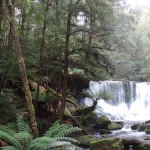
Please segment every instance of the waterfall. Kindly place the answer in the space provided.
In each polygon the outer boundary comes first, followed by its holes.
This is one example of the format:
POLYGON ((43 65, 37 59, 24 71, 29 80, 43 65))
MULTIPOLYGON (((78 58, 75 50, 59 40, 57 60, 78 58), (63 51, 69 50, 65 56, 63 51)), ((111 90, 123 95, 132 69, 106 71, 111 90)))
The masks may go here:
MULTIPOLYGON (((94 94, 99 93, 108 93, 112 95, 112 97, 108 100, 99 99, 98 104, 95 111, 97 114, 101 114, 102 112, 106 113, 110 115, 112 120, 131 120, 135 121, 144 120, 150 120, 150 82, 143 82, 123 81, 98 81, 100 82, 91 81, 90 84, 90 90, 92 90, 94 94)), ((92 101, 88 98, 87 98, 83 101, 85 101, 85 105, 91 105, 92 101)))

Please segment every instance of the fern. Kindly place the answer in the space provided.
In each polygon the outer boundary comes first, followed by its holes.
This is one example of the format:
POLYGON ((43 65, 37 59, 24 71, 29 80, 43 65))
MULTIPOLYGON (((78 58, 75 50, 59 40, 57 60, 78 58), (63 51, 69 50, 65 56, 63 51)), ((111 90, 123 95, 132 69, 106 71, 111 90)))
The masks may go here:
POLYGON ((0 125, 0 131, 2 131, 9 134, 10 135, 12 135, 16 134, 16 131, 12 129, 8 126, 2 125, 0 125))
POLYGON ((0 150, 19 150, 17 149, 13 146, 4 146, 6 147, 1 147, 0 150))
MULTIPOLYGON (((30 129, 28 124, 24 121, 22 116, 17 119, 17 123, 18 131, 21 131, 17 133, 9 127, 8 126, 0 125, 0 139, 1 139, 13 146, 7 146, 0 149, 7 150, 20 150, 24 149, 29 150, 48 150, 52 149, 57 148, 57 144, 54 144, 58 141, 63 141, 76 142, 78 141, 74 139, 66 136, 76 131, 80 131, 81 129, 77 127, 74 127, 70 125, 63 124, 59 124, 59 122, 58 121, 54 123, 44 135, 43 137, 37 138, 33 140, 33 138, 31 134, 29 133, 30 129)), ((62 149, 63 149, 64 144, 58 147, 62 149)))
POLYGON ((11 135, 5 132, 1 131, 0 132, 0 139, 4 140, 5 141, 11 145, 13 145, 16 149, 21 150, 22 150, 22 147, 18 140, 11 135))
POLYGON ((30 130, 31 132, 30 127, 26 121, 25 123, 23 116, 19 116, 18 118, 17 116, 17 128, 18 132, 30 132, 30 130))
POLYGON ((68 135, 77 131, 81 131, 81 129, 77 127, 74 127, 70 125, 62 124, 60 125, 57 121, 56 124, 55 122, 51 128, 49 128, 49 129, 44 135, 44 136, 51 137, 51 138, 54 137, 54 138, 57 137, 64 137, 68 135))
POLYGON ((22 146, 23 148, 24 149, 25 149, 28 143, 33 140, 33 138, 31 134, 27 132, 18 132, 20 133, 16 133, 14 136, 19 142, 22 146))
POLYGON ((28 149, 31 150, 37 150, 48 149, 52 143, 56 142, 58 140, 56 138, 52 138, 43 136, 44 137, 37 138, 31 141, 29 145, 28 144, 28 149))
POLYGON ((75 139, 70 137, 58 137, 57 140, 60 141, 66 141, 74 143, 78 143, 79 142, 75 139))

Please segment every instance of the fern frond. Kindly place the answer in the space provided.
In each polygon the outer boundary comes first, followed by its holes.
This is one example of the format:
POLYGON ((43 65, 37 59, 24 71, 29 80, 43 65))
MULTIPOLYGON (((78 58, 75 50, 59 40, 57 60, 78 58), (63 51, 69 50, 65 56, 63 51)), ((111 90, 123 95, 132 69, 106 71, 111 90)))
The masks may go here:
POLYGON ((55 138, 59 141, 67 141, 73 143, 77 143, 79 142, 75 139, 70 137, 57 137, 59 138, 55 138))
POLYGON ((16 134, 16 131, 15 131, 9 127, 5 125, 0 125, 0 131, 2 131, 9 134, 9 135, 13 135, 16 134))
POLYGON ((17 149, 13 146, 4 146, 6 147, 1 147, 0 150, 19 150, 17 149))
POLYGON ((71 125, 64 124, 60 124, 57 122, 53 124, 52 127, 50 127, 48 131, 44 134, 44 136, 51 137, 63 137, 69 135, 69 134, 74 132, 77 131, 82 130, 80 128, 71 126, 71 125))
POLYGON ((70 125, 65 124, 61 124, 61 125, 57 123, 55 127, 55 124, 50 128, 49 129, 44 135, 44 136, 51 137, 51 138, 54 137, 64 137, 68 135, 77 131, 81 131, 81 129, 77 127, 74 127, 70 125))
POLYGON ((16 149, 21 150, 22 150, 22 146, 21 145, 16 138, 11 135, 10 134, 3 131, 0 131, 0 139, 1 139, 10 144, 11 145, 13 145, 16 149))
POLYGON ((74 126, 70 127, 69 127, 64 130, 62 130, 56 135, 53 136, 56 137, 64 137, 75 132, 83 130, 77 127, 72 127, 74 126))
POLYGON ((30 133, 31 129, 30 131, 30 127, 28 123, 24 121, 24 120, 23 116, 19 116, 18 118, 17 116, 17 124, 18 132, 29 132, 30 133))
POLYGON ((55 138, 46 137, 42 136, 44 137, 37 138, 31 141, 27 148, 27 149, 32 150, 36 150, 49 149, 49 148, 51 145, 51 144, 56 142, 58 140, 55 138))
POLYGON ((53 127, 50 127, 46 133, 43 135, 48 137, 52 137, 57 133, 58 133, 60 129, 64 129, 62 128, 64 127, 57 122, 55 125, 55 123, 51 126, 53 127))
POLYGON ((23 147, 25 147, 22 149, 26 149, 25 148, 29 142, 33 140, 33 138, 31 134, 27 132, 18 132, 20 133, 16 133, 14 136, 19 142, 22 146, 23 147))

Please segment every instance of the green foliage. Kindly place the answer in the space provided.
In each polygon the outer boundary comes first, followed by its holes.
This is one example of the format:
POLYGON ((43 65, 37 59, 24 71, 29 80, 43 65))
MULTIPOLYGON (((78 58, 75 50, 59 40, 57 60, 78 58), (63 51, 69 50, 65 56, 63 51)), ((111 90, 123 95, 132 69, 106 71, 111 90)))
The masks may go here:
MULTIPOLYGON (((12 145, 18 150, 22 150, 22 147, 18 140, 14 137, 12 136, 14 135, 9 134, 6 132, 0 131, 0 139, 4 140, 5 141, 11 145, 12 145)), ((4 128, 4 130, 5 130, 5 129, 4 128)))
POLYGON ((52 138, 44 136, 43 137, 37 138, 30 142, 29 146, 28 147, 29 150, 31 149, 34 150, 48 149, 52 143, 56 142, 58 140, 56 138, 52 138))
POLYGON ((1 147, 0 149, 3 150, 19 150, 17 149, 13 146, 4 146, 6 147, 1 147))
POLYGON ((64 137, 68 135, 77 131, 80 131, 81 129, 77 127, 74 127, 70 125, 64 124, 59 124, 59 122, 57 121, 51 126, 53 127, 50 127, 48 131, 44 134, 44 136, 53 138, 58 137, 56 138, 60 137, 64 137))
MULTIPOLYGON (((74 126, 64 124, 60 124, 57 122, 55 122, 43 136, 35 139, 34 140, 32 136, 29 132, 29 127, 25 121, 24 120, 22 116, 19 116, 16 123, 17 127, 17 131, 20 131, 18 132, 17 132, 11 129, 12 128, 5 125, 0 125, 0 138, 12 146, 8 146, 1 148, 4 150, 34 150, 49 149, 53 149, 58 146, 56 145, 58 144, 54 144, 58 141, 63 141, 76 142, 78 141, 74 139, 66 136, 77 131, 80 131, 81 129, 77 127, 72 127, 74 126)), ((63 149, 63 144, 62 147, 63 149)))
POLYGON ((15 118, 16 120, 15 112, 16 114, 16 107, 12 104, 11 103, 12 94, 11 96, 10 91, 8 92, 7 90, 7 92, 2 90, 0 94, 0 115, 1 113, 0 117, 0 121, 2 122, 5 121, 3 122, 8 122, 12 120, 12 122, 15 118))
POLYGON ((17 126, 17 131, 20 132, 26 132, 30 133, 31 131, 29 124, 24 120, 23 116, 19 116, 18 118, 17 116, 17 124, 16 122, 17 126))

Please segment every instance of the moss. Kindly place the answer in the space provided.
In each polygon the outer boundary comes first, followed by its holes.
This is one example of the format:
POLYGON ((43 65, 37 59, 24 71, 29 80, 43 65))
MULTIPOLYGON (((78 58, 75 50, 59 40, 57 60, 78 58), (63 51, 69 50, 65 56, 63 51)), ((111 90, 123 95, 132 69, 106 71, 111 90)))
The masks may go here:
POLYGON ((122 128, 122 126, 120 124, 114 123, 112 123, 108 125, 108 129, 111 130, 123 129, 122 128))
POLYGON ((93 150, 99 149, 102 150, 123 150, 124 148, 123 144, 122 139, 118 138, 110 138, 106 139, 97 141, 90 142, 90 148, 93 150))
POLYGON ((81 136, 76 139, 78 140, 80 145, 90 146, 90 142, 95 142, 99 140, 97 139, 91 135, 84 135, 86 136, 81 136))
POLYGON ((105 124, 106 125, 111 123, 110 119, 106 116, 102 116, 97 119, 97 124, 101 125, 105 124))
POLYGON ((150 145, 142 143, 141 145, 140 143, 139 149, 142 150, 150 150, 150 145))

